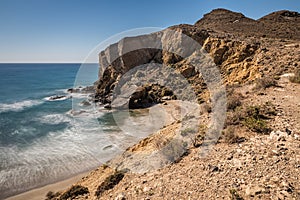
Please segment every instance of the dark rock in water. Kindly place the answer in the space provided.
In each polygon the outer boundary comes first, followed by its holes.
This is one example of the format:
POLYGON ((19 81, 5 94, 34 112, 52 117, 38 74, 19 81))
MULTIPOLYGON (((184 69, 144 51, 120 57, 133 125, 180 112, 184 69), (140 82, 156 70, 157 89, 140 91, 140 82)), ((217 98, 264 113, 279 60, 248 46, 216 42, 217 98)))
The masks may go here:
POLYGON ((94 93, 95 89, 94 90, 94 86, 88 86, 84 87, 80 86, 77 88, 71 88, 67 89, 67 92, 70 93, 94 93))
POLYGON ((60 100, 67 99, 68 97, 64 95, 54 95, 56 96, 52 96, 48 99, 51 101, 60 100))
POLYGON ((76 88, 70 88, 66 91, 70 93, 75 93, 80 92, 80 89, 76 88))
POLYGON ((94 86, 88 86, 84 87, 81 91, 81 92, 86 93, 94 93, 95 89, 94 86))
POLYGON ((111 109, 111 104, 108 104, 108 103, 104 105, 104 108, 109 109, 111 109))
POLYGON ((103 150, 105 150, 109 149, 113 147, 113 145, 108 145, 104 147, 103 150))
POLYGON ((163 101, 171 100, 173 98, 170 96, 165 96, 163 97, 162 98, 163 101))
POLYGON ((80 103, 84 106, 90 106, 91 104, 89 101, 85 100, 84 100, 80 103))

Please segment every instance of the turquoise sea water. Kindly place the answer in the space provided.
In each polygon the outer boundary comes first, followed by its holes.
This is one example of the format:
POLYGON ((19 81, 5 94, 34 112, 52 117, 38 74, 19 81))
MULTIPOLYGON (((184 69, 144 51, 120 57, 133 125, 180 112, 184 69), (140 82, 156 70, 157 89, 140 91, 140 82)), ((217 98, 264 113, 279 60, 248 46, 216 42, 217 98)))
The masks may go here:
POLYGON ((109 127, 110 119, 109 115, 102 116, 101 112, 95 112, 93 105, 89 106, 84 106, 79 103, 88 98, 88 94, 70 94, 65 91, 69 88, 91 85, 97 80, 98 64, 87 64, 83 66, 79 64, 0 64, 0 176, 0 199, 7 196, 60 180, 95 167, 110 158, 116 151, 107 136, 106 138, 103 130, 109 127), (68 98, 58 101, 49 101, 49 97, 55 95, 64 95, 68 98), (72 110, 80 111, 89 110, 77 116, 73 115, 72 110), (110 146, 104 151, 98 151, 106 146, 110 146))

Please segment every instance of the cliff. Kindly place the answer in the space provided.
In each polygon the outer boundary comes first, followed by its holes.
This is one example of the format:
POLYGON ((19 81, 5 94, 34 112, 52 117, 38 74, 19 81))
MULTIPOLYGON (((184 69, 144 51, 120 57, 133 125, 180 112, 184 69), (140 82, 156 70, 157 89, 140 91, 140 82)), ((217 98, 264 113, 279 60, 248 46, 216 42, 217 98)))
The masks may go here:
POLYGON ((300 159, 299 155, 300 131, 299 119, 300 63, 299 13, 290 11, 278 11, 257 20, 249 19, 242 14, 223 9, 217 9, 207 14, 193 25, 182 24, 170 27, 166 30, 148 35, 126 38, 110 46, 99 54, 99 61, 101 68, 96 86, 96 100, 116 108, 141 108, 150 106, 149 111, 157 112, 159 108, 165 111, 167 120, 164 126, 128 149, 124 153, 92 172, 68 190, 61 193, 49 195, 48 199, 65 198, 85 199, 256 199, 300 199, 299 175, 300 159), (206 157, 201 157, 202 147, 206 145, 208 130, 215 111, 213 104, 219 101, 224 94, 218 90, 214 95, 214 89, 223 87, 208 78, 220 81, 225 87, 226 94, 225 111, 218 119, 224 117, 225 121, 220 136, 206 157), (189 122, 194 120, 200 124, 196 131, 189 122), (179 99, 184 101, 187 96, 191 104, 181 105, 179 99), (207 72, 220 72, 219 80, 217 74, 212 77, 207 72), (192 62, 200 56, 201 62, 192 62), (190 138, 183 142, 184 135, 190 138), (201 108, 197 116, 197 105, 201 108), (187 94, 195 94, 192 98, 187 94))
MULTIPOLYGON (((223 79, 227 84, 240 83, 248 83, 262 77, 278 75, 294 71, 294 66, 289 67, 288 69, 283 67, 297 62, 297 57, 289 55, 289 52, 283 51, 273 52, 268 49, 276 47, 282 48, 289 41, 299 41, 300 18, 298 12, 284 11, 277 11, 258 20, 254 20, 246 17, 242 14, 223 9, 217 9, 207 14, 193 25, 184 24, 173 26, 163 31, 148 35, 125 38, 115 44, 113 44, 99 54, 99 61, 100 65, 99 76, 99 80, 96 85, 96 99, 104 104, 110 104, 114 98, 115 88, 118 84, 121 77, 128 72, 136 67, 150 63, 158 63, 172 68, 184 76, 192 86, 194 91, 196 91, 199 102, 207 101, 207 94, 205 94, 206 84, 202 79, 200 70, 191 65, 188 61, 191 55, 185 55, 185 58, 181 57, 179 52, 169 52, 164 47, 171 43, 177 43, 172 45, 178 49, 175 51, 186 51, 184 45, 190 45, 182 35, 190 38, 197 42, 201 48, 205 50, 211 57, 219 69, 223 79), (290 57, 287 59, 277 60, 275 65, 273 59, 271 63, 270 57, 277 59, 284 57, 290 57), (164 34, 168 29, 174 31, 172 37, 166 36, 171 33, 164 34), (181 34, 176 36, 176 32, 181 34)), ((146 88, 142 84, 134 95, 128 97, 130 108, 148 107, 156 103, 162 102, 162 97, 165 96, 164 88, 159 89, 156 84, 154 91, 151 87, 153 83, 148 83, 146 88)), ((171 95, 167 92, 166 94, 172 99, 176 99, 176 96, 171 95)))

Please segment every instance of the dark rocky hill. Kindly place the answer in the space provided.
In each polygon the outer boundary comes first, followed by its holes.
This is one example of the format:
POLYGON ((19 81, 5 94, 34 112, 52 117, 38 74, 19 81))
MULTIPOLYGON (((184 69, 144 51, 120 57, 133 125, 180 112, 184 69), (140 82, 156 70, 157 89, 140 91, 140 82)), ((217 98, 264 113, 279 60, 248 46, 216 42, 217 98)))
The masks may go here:
POLYGON ((204 15, 203 18, 196 22, 195 26, 202 29, 212 30, 212 31, 228 33, 235 35, 251 36, 264 37, 278 38, 287 39, 295 39, 300 40, 300 35, 299 33, 300 29, 300 15, 298 12, 290 11, 285 10, 281 11, 274 12, 261 18, 257 20, 251 19, 244 16, 243 14, 234 12, 224 9, 216 9, 207 14, 204 15))

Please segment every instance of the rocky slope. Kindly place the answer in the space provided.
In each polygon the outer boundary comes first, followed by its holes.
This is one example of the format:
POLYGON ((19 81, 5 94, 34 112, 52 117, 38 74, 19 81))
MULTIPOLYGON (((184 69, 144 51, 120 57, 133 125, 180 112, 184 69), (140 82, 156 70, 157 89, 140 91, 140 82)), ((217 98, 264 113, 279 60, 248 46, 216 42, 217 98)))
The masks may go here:
MULTIPOLYGON (((129 91, 118 105, 124 106, 124 100, 130 108, 148 107, 154 104, 165 102, 164 105, 159 105, 169 116, 164 128, 145 138, 118 157, 91 173, 62 194, 48 194, 49 199, 140 199, 300 199, 299 171, 300 167, 300 128, 299 124, 300 114, 300 70, 300 40, 299 13, 290 11, 281 11, 272 13, 258 20, 249 19, 242 14, 218 8, 207 14, 193 25, 176 25, 168 29, 185 34, 197 41, 210 56, 220 71, 227 93, 227 117, 222 134, 218 142, 206 157, 199 157, 204 136, 208 127, 208 123, 212 117, 210 93, 201 72, 188 62, 195 54, 184 57, 166 51, 161 48, 141 48, 133 51, 125 45, 137 38, 126 38, 108 48, 99 54, 99 62, 104 68, 99 74, 99 80, 96 85, 96 99, 103 104, 110 104, 116 97, 118 85, 125 85, 122 76, 140 65, 148 63, 161 63, 181 74, 188 82, 195 94, 200 107, 200 116, 192 116, 188 113, 197 107, 185 107, 184 118, 178 113, 182 108, 177 106, 178 101, 165 101, 179 98, 181 93, 185 93, 185 87, 175 91, 156 82, 139 83, 135 91, 129 91), (190 129, 180 129, 184 122, 183 118, 196 119, 202 125, 187 146, 175 159, 169 159, 169 165, 141 174, 126 170, 126 166, 139 165, 130 159, 132 155, 147 155, 160 150, 179 134, 189 134, 190 129)), ((161 33, 155 33, 145 38, 158 42, 154 47, 174 41, 164 41, 161 33)), ((145 77, 145 71, 133 71, 129 76, 136 77, 145 77)), ((143 36, 139 36, 141 40, 135 47, 149 45, 143 36)), ((158 73, 150 64, 146 69, 158 73)), ((177 44, 183 41, 176 38, 177 44)), ((140 161, 140 165, 146 164, 140 161)))

